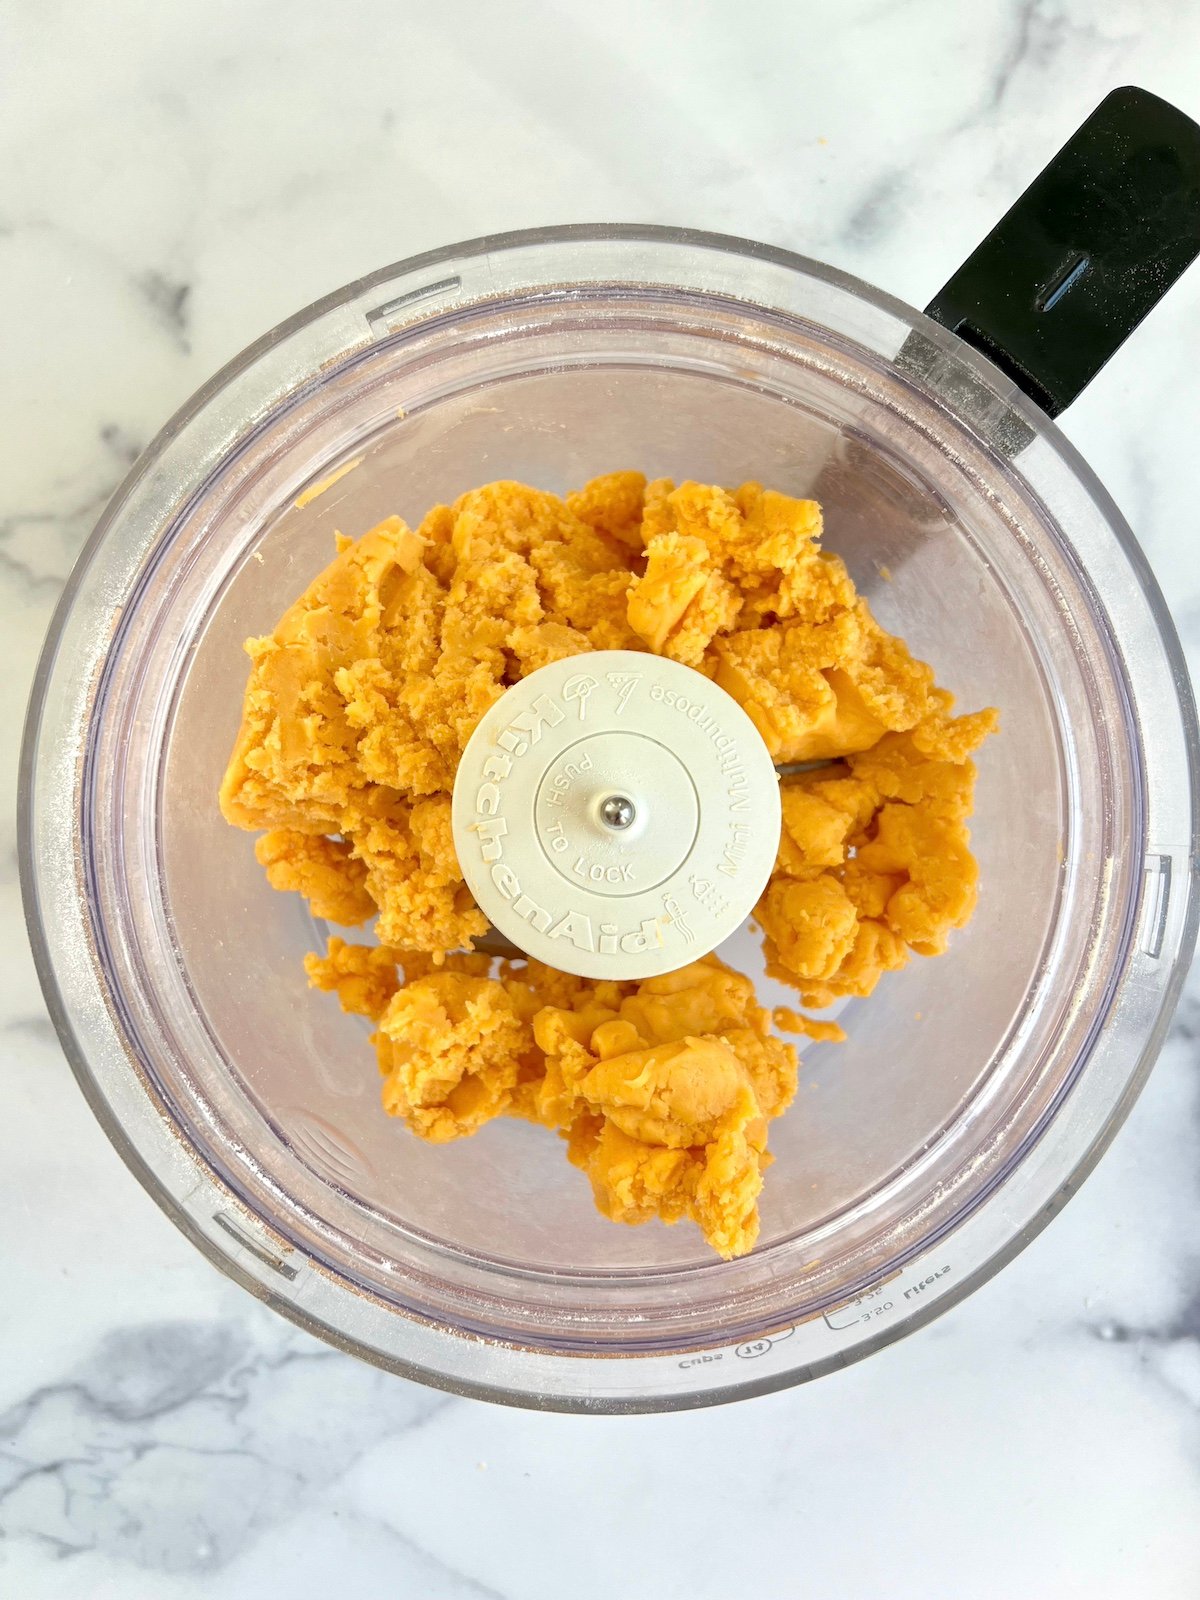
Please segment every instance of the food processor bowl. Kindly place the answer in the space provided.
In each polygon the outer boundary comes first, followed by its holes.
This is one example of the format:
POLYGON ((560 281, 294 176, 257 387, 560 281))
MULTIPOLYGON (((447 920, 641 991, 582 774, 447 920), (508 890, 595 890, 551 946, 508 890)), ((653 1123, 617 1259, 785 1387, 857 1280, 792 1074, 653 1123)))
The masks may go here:
MULTIPOLYGON (((320 302, 270 334, 215 377, 147 450, 107 510, 65 592, 38 675, 24 758, 24 886, 39 970, 74 1071, 110 1137, 151 1194, 215 1263, 286 1315, 344 1349, 446 1389, 534 1406, 615 1412, 699 1405, 791 1384, 860 1357, 947 1308, 1014 1254, 1075 1188, 1130 1107, 1159 1045, 1194 942, 1196 724, 1182 659, 1164 604, 1124 519, 1064 437, 995 367, 935 322, 837 271, 746 241, 663 229, 575 227, 481 239, 383 270, 320 302), (335 529, 355 536, 392 511, 415 523, 429 506, 501 477, 560 492, 628 466, 659 476, 733 484, 749 479, 823 502, 827 535, 884 626, 902 635, 967 709, 998 705, 1003 729, 982 751, 973 837, 982 875, 979 911, 941 959, 914 961, 840 1012, 846 1043, 806 1043, 796 1104, 773 1128, 759 1248, 739 1261, 716 1261, 692 1226, 619 1228, 595 1213, 586 1182, 547 1131, 505 1118, 453 1146, 427 1146, 382 1112, 368 1025, 306 987, 301 958, 327 938, 299 897, 270 890, 246 836, 224 824, 215 794, 239 721, 247 636, 263 633, 332 556, 335 529)), ((765 977, 757 935, 744 929, 719 952, 754 979, 764 1005, 795 1000, 765 977)))

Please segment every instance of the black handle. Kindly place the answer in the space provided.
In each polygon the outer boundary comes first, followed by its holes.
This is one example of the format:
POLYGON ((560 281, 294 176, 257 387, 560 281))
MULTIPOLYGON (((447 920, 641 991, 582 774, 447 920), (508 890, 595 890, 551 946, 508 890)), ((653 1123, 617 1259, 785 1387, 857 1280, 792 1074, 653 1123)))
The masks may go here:
POLYGON ((1052 418, 1068 406, 1200 252, 1200 127, 1172 105, 1137 87, 1124 87, 1110 93, 928 305, 926 313, 982 352, 1052 418))

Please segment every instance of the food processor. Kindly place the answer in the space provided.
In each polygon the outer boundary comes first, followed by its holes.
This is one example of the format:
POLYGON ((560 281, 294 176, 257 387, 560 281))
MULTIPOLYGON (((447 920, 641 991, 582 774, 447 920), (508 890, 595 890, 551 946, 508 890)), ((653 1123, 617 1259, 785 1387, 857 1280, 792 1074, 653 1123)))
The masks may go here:
MULTIPOLYGON (((923 314, 835 270, 761 244, 678 229, 579 226, 489 237, 413 258, 341 289, 274 330, 213 378, 151 444, 105 511, 62 596, 36 679, 22 762, 22 873, 31 937, 51 1013, 85 1095, 122 1156, 159 1204, 212 1261, 268 1304, 338 1347, 442 1388, 528 1406, 600 1412, 676 1409, 763 1393, 848 1364, 944 1311, 1016 1253, 1080 1184, 1131 1106, 1163 1037, 1196 938, 1197 728, 1183 660, 1164 602, 1122 514, 1052 421, 1200 248, 1200 128, 1153 96, 1123 89, 1110 96, 923 314), (716 1261, 693 1228, 609 1224, 546 1131, 505 1118, 455 1145, 427 1146, 382 1113, 367 1023, 306 988, 301 959, 328 937, 300 899, 268 888, 248 837, 223 823, 215 796, 239 720, 247 636, 263 633, 332 556, 334 531, 356 535, 393 512, 413 523, 431 506, 501 476, 560 492, 622 467, 717 484, 752 480, 823 503, 827 546, 841 555, 880 622, 931 663, 964 709, 999 705, 1003 731, 982 750, 972 835, 982 878, 978 912, 939 960, 918 959, 839 1012, 846 1043, 805 1042, 797 1101, 774 1127, 759 1246, 741 1260, 716 1261)), ((742 922, 718 947, 771 1007, 795 999, 765 975, 758 936, 742 922)), ((702 767, 702 753, 678 750, 680 805, 702 767)), ((628 794, 590 796, 619 827, 628 794)))

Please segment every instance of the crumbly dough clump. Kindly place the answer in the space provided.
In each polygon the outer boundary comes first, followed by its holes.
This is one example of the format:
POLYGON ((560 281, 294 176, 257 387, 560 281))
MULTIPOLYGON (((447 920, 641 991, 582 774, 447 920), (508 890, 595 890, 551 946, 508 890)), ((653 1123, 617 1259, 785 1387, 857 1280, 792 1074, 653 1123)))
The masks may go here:
POLYGON ((755 1002, 752 984, 712 956, 663 977, 627 983, 581 979, 534 963, 501 962, 496 977, 486 955, 450 955, 439 968, 401 952, 331 940, 326 956, 306 959, 311 983, 337 993, 344 1007, 373 1018, 385 1108, 426 1139, 442 1142, 468 1135, 499 1114, 519 1115, 563 1134, 571 1161, 588 1174, 599 1210, 617 1222, 693 1219, 722 1256, 740 1255, 752 1247, 758 1232, 757 1199, 767 1163, 767 1123, 789 1105, 797 1085, 795 1048, 771 1036, 769 1014, 755 1002))
MULTIPOLYGON (((665 977, 627 984, 596 982, 469 952, 488 926, 465 886, 451 841, 450 806, 456 764, 477 721, 511 684, 546 663, 595 649, 640 649, 671 657, 709 676, 744 706, 778 764, 828 759, 833 765, 782 779, 783 827, 776 869, 756 911, 770 970, 812 1007, 871 991, 885 972, 941 951, 975 906, 977 871, 966 832, 976 772, 970 755, 997 723, 994 711, 957 718, 929 668, 876 623, 839 558, 821 549, 821 507, 746 483, 735 491, 616 472, 562 498, 512 482, 492 483, 430 511, 415 532, 392 516, 355 541, 339 536, 336 557, 266 636, 248 641, 252 667, 239 734, 220 793, 228 821, 263 834, 256 849, 273 887, 302 892, 319 918, 354 928, 375 917, 376 947, 331 940, 326 956, 309 958, 310 981, 374 1020, 385 1108, 431 1141, 469 1136, 497 1114, 518 1114, 561 1132, 605 1215, 623 1222, 694 1220, 720 1255, 737 1256, 754 1245, 768 1125, 795 1093, 796 1052, 775 1038, 748 982, 711 957, 665 977)), ((838 1027, 780 1010, 781 1027, 836 1038, 838 1027)))

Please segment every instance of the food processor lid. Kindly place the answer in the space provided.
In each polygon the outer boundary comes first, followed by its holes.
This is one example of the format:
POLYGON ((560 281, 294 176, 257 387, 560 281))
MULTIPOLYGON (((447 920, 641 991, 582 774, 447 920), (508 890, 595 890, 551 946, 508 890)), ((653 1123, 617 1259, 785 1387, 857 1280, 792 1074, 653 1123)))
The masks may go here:
POLYGON ((781 803, 776 773, 761 734, 733 698, 699 672, 672 660, 632 651, 601 651, 548 664, 509 688, 476 726, 457 768, 452 807, 453 842, 467 885, 494 927, 525 953, 551 966, 586 977, 627 980, 667 973, 709 953, 744 922, 765 886, 777 854, 781 803))

